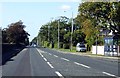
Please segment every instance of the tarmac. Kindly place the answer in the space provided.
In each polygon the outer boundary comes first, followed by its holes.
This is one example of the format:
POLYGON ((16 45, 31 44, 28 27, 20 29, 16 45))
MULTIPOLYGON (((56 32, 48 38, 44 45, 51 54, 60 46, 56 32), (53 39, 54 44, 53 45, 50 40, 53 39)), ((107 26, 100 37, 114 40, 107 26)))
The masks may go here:
POLYGON ((79 55, 91 57, 102 58, 111 59, 120 60, 120 56, 111 56, 99 55, 93 54, 89 52, 71 52, 63 51, 56 49, 52 49, 59 52, 72 54, 77 55, 79 55))

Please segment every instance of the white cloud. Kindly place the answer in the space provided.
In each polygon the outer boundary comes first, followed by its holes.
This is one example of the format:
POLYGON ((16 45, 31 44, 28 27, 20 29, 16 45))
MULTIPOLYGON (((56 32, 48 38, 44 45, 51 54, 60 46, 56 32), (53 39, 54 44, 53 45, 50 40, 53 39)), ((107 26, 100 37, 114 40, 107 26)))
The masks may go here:
POLYGON ((71 6, 67 5, 62 5, 61 8, 62 10, 66 11, 71 9, 71 6))

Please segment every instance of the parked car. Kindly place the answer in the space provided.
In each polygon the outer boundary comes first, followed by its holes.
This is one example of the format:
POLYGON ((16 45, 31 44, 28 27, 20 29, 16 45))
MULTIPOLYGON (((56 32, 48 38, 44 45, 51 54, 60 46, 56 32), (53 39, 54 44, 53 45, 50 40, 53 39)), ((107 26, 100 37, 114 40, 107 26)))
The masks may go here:
POLYGON ((86 49, 85 44, 83 44, 77 43, 76 47, 76 51, 81 52, 79 51, 86 52, 86 49))

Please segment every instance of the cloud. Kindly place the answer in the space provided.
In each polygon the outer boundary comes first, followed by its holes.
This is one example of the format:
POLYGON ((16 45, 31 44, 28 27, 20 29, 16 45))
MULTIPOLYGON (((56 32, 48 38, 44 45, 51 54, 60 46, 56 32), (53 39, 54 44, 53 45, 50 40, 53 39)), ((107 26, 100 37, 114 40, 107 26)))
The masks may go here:
POLYGON ((62 10, 66 11, 71 9, 71 6, 67 5, 62 5, 61 8, 62 10))

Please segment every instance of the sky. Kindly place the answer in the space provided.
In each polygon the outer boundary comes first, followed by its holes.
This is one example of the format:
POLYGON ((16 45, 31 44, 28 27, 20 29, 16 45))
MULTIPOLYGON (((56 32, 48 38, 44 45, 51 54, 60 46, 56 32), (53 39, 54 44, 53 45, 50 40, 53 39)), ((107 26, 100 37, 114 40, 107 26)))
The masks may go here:
POLYGON ((5 2, 0 2, 0 20, 2 29, 7 27, 9 24, 17 22, 20 20, 22 20, 23 24, 27 26, 26 27, 25 29, 30 35, 29 37, 30 41, 35 37, 37 36, 41 26, 49 22, 54 20, 60 16, 68 16, 66 17, 71 18, 72 16, 72 11, 73 13, 73 17, 77 17, 76 16, 78 13, 78 7, 81 2, 81 1, 76 0, 72 1, 74 0, 68 1, 63 0, 65 1, 58 0, 60 1, 54 1, 54 0, 50 2, 50 1, 45 0, 45 1, 42 0, 41 2, 37 2, 36 0, 30 2, 26 1, 26 2, 22 0, 24 2, 19 2, 20 1, 16 2, 13 0, 10 2, 9 2, 6 0, 3 1, 5 2), (64 12, 65 11, 67 12, 64 12))

